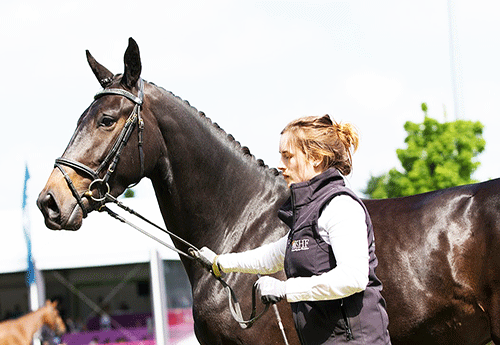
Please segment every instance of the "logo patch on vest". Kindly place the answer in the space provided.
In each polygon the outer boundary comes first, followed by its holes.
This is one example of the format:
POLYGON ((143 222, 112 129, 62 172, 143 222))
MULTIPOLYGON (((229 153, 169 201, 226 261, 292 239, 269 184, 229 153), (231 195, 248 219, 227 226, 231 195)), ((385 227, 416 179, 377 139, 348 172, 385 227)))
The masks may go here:
POLYGON ((301 240, 296 240, 292 241, 292 247, 291 251, 294 252, 309 250, 308 244, 309 240, 310 239, 305 239, 301 240))

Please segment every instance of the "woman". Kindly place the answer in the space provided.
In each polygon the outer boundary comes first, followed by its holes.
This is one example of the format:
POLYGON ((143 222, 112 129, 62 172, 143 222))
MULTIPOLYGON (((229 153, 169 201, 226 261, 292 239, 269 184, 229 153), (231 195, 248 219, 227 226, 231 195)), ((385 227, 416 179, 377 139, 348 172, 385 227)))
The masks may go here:
POLYGON ((385 302, 381 296, 382 284, 375 274, 377 263, 372 224, 368 213, 363 203, 344 183, 343 177, 352 171, 352 153, 357 149, 359 140, 357 132, 352 125, 334 122, 327 115, 320 117, 306 117, 290 122, 281 133, 280 145, 281 161, 279 167, 291 191, 291 197, 281 208, 278 215, 291 229, 287 235, 276 242, 246 252, 217 255, 205 247, 199 251, 212 264, 214 273, 225 272, 240 272, 269 274, 284 269, 287 277, 286 282, 267 276, 261 277, 257 282, 259 293, 275 301, 285 298, 291 303, 296 329, 302 344, 390 344, 388 329, 388 318, 385 308, 385 302))

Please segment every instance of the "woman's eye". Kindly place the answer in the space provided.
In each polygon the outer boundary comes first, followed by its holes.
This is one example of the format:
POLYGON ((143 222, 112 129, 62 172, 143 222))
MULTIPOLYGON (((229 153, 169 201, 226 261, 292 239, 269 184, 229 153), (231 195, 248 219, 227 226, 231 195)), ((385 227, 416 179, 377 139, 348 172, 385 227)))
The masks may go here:
POLYGON ((115 122, 116 121, 112 118, 107 116, 104 116, 101 121, 100 124, 100 126, 104 127, 108 127, 112 126, 115 122))

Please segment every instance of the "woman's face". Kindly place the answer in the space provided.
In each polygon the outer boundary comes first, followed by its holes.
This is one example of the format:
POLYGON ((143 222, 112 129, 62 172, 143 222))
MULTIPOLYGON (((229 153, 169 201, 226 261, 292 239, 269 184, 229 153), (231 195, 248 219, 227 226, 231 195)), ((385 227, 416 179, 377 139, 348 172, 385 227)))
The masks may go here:
POLYGON ((278 167, 289 187, 292 184, 307 181, 322 172, 320 169, 314 166, 314 162, 308 160, 304 152, 293 145, 289 142, 290 133, 286 132, 281 136, 279 149, 281 156, 280 163, 278 167))

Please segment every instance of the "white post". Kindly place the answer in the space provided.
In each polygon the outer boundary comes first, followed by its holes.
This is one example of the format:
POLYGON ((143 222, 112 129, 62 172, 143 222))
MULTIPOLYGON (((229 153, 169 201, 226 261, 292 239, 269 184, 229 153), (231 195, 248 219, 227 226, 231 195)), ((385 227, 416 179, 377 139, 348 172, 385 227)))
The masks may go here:
POLYGON ((150 253, 151 281, 153 304, 153 313, 155 329, 155 337, 157 345, 166 345, 169 338, 169 331, 167 302, 167 293, 165 285, 165 281, 164 266, 157 249, 152 249, 150 253))
POLYGON ((34 270, 33 274, 35 275, 35 282, 29 285, 29 296, 30 310, 33 311, 37 310, 45 304, 45 283, 44 279, 43 274, 36 266, 33 259, 34 270))
MULTIPOLYGON (((31 273, 35 275, 35 282, 31 283, 29 287, 29 302, 31 311, 35 311, 44 305, 45 301, 45 284, 42 272, 36 268, 36 266, 33 259, 34 272, 31 273)), ((41 329, 35 333, 32 344, 35 345, 41 345, 40 337, 41 329)))
MULTIPOLYGON (((29 296, 30 310, 32 311, 36 311, 40 306, 40 295, 38 287, 36 282, 29 285, 29 296)), ((41 327, 40 329, 36 331, 32 340, 32 344, 35 345, 41 345, 41 339, 40 341, 41 331, 41 327)))

